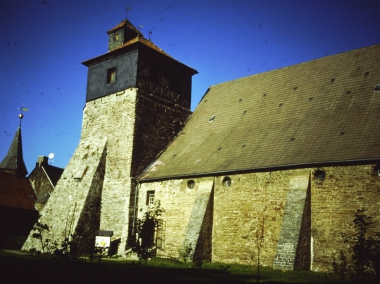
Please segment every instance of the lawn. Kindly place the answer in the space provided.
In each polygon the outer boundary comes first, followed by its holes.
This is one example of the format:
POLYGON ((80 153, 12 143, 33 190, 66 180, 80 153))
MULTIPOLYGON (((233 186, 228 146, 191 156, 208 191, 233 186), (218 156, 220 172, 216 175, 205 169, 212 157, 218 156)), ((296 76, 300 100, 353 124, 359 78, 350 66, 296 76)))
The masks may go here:
MULTIPOLYGON (((91 262, 54 259, 47 260, 24 254, 16 254, 12 252, 0 251, 1 283, 35 283, 39 282, 54 283, 164 283, 258 283, 256 267, 240 265, 234 265, 228 266, 224 264, 205 264, 200 268, 195 268, 189 263, 180 263, 175 261, 162 259, 153 259, 146 264, 139 265, 138 261, 125 260, 113 258, 104 258, 100 261, 91 262)), ((289 272, 273 271, 271 268, 261 267, 259 283, 320 283, 335 282, 330 274, 311 272, 289 272)))

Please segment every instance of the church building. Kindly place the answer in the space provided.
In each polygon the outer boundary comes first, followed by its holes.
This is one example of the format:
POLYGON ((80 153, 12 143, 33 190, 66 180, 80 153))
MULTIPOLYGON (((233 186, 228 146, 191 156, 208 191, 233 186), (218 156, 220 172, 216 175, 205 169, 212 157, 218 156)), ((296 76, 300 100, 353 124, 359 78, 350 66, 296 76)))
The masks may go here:
MULTIPOLYGON (((326 269, 324 263, 339 257, 339 251, 348 251, 341 234, 352 232, 354 215, 357 209, 365 208, 368 215, 372 216, 376 231, 380 231, 380 76, 380 44, 314 60, 300 64, 242 78, 212 86, 208 89, 194 112, 190 112, 191 90, 191 78, 197 71, 175 60, 144 37, 127 19, 108 31, 109 39, 107 53, 83 62, 88 68, 86 102, 79 145, 46 204, 40 222, 50 225, 49 239, 59 241, 72 235, 78 250, 93 243, 95 230, 113 231, 111 250, 123 255, 130 247, 134 222, 155 200, 159 200, 164 211, 161 226, 156 233, 157 256, 179 258, 187 251, 191 259, 227 263, 255 264, 259 248, 261 264, 284 270, 300 269, 317 271, 326 269)), ((25 250, 40 245, 30 236, 24 245, 25 250)))

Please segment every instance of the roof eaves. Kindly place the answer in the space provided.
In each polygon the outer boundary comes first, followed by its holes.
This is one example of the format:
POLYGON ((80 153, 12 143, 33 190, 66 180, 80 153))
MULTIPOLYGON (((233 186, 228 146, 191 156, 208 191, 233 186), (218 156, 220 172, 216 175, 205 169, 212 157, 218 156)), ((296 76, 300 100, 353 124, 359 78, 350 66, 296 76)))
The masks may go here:
POLYGON ((132 51, 134 48, 135 45, 136 47, 140 43, 145 46, 160 53, 165 56, 186 67, 192 70, 193 74, 198 74, 198 71, 190 67, 175 59, 168 54, 150 41, 149 41, 142 37, 137 37, 127 42, 111 51, 91 59, 81 62, 82 64, 86 66, 90 66, 94 64, 122 54, 124 50, 130 48, 132 51))
POLYGON ((173 179, 178 179, 197 178, 209 176, 220 176, 225 175, 250 173, 268 171, 275 171, 296 168, 318 167, 337 166, 341 165, 360 164, 365 164, 380 163, 380 157, 375 158, 351 160, 319 162, 307 163, 290 164, 274 166, 268 166, 257 168, 251 168, 231 170, 210 172, 206 172, 190 174, 183 174, 163 176, 150 178, 144 178, 146 171, 139 175, 134 178, 136 180, 140 183, 152 182, 173 179))

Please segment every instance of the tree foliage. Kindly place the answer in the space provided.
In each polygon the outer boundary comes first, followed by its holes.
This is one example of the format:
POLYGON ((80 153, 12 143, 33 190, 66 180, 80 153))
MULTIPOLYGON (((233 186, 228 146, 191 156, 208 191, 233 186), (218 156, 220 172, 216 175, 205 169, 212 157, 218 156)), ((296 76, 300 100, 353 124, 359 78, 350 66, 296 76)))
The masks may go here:
POLYGON ((45 236, 50 230, 49 225, 39 222, 34 225, 33 230, 32 237, 39 240, 41 245, 41 250, 37 250, 36 247, 30 250, 35 253, 39 256, 41 256, 46 259, 56 258, 65 259, 70 259, 72 260, 77 259, 77 256, 71 252, 72 242, 66 236, 59 246, 58 243, 47 238, 45 236))
POLYGON ((147 261, 152 255, 152 251, 156 248, 155 239, 155 232, 159 222, 159 220, 165 210, 161 206, 160 200, 156 200, 153 205, 149 205, 142 218, 137 219, 135 227, 135 239, 134 244, 132 247, 132 251, 136 253, 140 261, 145 260, 147 266, 147 261))
POLYGON ((373 232, 373 223, 372 218, 366 214, 366 209, 358 209, 355 213, 353 221, 355 233, 350 236, 344 236, 344 241, 348 244, 352 262, 351 271, 354 276, 358 278, 363 278, 369 275, 375 275, 380 276, 380 242, 379 233, 373 232))

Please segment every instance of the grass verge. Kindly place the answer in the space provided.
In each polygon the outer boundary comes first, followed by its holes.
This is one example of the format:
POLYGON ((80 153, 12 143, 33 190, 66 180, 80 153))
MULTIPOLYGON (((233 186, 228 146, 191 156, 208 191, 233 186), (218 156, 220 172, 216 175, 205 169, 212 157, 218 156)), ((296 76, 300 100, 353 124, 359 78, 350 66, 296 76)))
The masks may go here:
MULTIPOLYGON (((46 260, 34 257, 27 254, 18 254, 1 251, 0 256, 1 278, 5 280, 3 283, 35 283, 43 281, 55 283, 63 281, 67 283, 144 283, 258 283, 256 267, 241 265, 230 265, 215 263, 205 263, 201 268, 194 268, 192 264, 188 263, 180 263, 175 261, 163 259, 153 259, 148 262, 148 266, 143 265, 139 266, 138 261, 134 261, 109 258, 103 259, 99 262, 77 261, 70 261, 58 259, 54 259, 46 260)), ((300 271, 288 272, 275 271, 267 267, 261 267, 259 283, 323 283, 334 282, 330 275, 325 273, 307 272, 300 271)))

